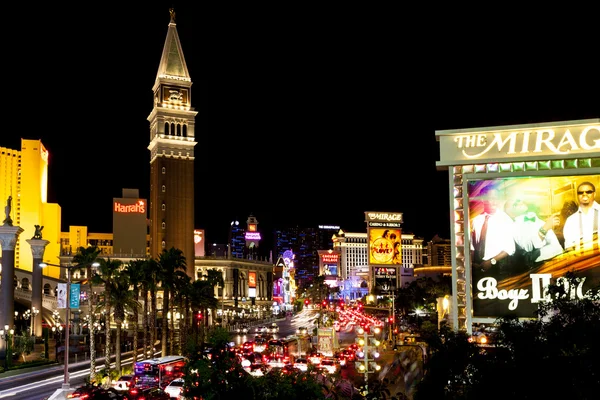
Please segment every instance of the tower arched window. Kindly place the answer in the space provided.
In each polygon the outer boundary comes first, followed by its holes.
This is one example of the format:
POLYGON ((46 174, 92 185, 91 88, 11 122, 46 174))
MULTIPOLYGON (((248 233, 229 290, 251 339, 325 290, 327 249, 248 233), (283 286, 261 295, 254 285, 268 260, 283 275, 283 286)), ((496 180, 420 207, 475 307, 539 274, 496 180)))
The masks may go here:
POLYGON ((166 209, 166 204, 164 203, 163 202, 161 207, 162 211, 165 211, 166 209))
POLYGON ((165 122, 164 127, 164 134, 166 135, 170 135, 169 123, 165 122))
POLYGON ((162 185, 162 191, 163 193, 166 192, 166 185, 162 185))
POLYGON ((187 137, 187 126, 185 123, 182 128, 183 130, 183 137, 187 137))
POLYGON ((166 222, 163 221, 161 225, 162 227, 162 229, 166 229, 166 222))
POLYGON ((162 170, 161 171, 163 175, 166 174, 166 167, 162 167, 162 170))
POLYGON ((181 129, 181 124, 177 124, 177 135, 178 137, 182 136, 181 129))
POLYGON ((171 123, 170 126, 170 133, 173 137, 176 133, 176 127, 174 123, 171 123))
POLYGON ((166 248, 166 241, 163 240, 161 243, 161 245, 163 249, 166 248))

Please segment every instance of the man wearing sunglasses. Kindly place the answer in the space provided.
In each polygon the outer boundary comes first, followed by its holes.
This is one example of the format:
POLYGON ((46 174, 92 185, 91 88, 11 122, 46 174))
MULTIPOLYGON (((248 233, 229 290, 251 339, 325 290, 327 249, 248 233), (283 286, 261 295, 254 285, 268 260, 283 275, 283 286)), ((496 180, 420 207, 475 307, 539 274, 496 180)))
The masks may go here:
POLYGON ((566 221, 563 230, 565 241, 564 245, 566 250, 579 249, 583 250, 598 246, 598 231, 600 215, 600 204, 595 201, 596 192, 595 187, 592 183, 587 181, 578 185, 577 190, 577 198, 579 205, 578 211, 569 216, 566 221))

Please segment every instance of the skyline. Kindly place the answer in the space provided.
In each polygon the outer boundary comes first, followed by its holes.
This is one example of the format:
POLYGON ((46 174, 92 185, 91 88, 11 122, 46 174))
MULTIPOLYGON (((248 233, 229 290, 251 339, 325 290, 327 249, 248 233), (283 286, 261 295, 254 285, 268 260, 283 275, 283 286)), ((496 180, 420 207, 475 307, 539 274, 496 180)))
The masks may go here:
MULTIPOLYGON (((399 64, 388 49, 399 44, 392 38, 381 38, 374 32, 357 42, 351 32, 343 39, 335 34, 335 25, 319 27, 303 35, 277 24, 279 35, 265 33, 271 25, 255 26, 231 22, 218 30, 207 29, 207 17, 200 6, 175 5, 177 29, 192 80, 191 99, 196 112, 196 228, 205 229, 207 242, 226 243, 229 224, 234 219, 244 223, 250 214, 256 216, 263 236, 288 225, 315 227, 319 224, 338 225, 346 231, 365 232, 364 211, 403 212, 403 230, 429 240, 436 234, 449 239, 448 172, 435 170, 440 151, 434 133, 439 130, 598 118, 600 109, 592 66, 557 61, 545 64, 544 73, 512 61, 541 50, 530 49, 536 38, 526 33, 508 50, 499 39, 475 53, 476 43, 464 39, 461 32, 448 32, 427 50, 416 47, 401 49, 408 63, 399 64)), ((20 149, 20 138, 39 139, 50 152, 48 201, 61 205, 63 231, 70 225, 85 225, 93 232, 112 232, 111 199, 121 196, 122 188, 138 188, 142 198, 149 198, 149 127, 146 119, 152 108, 152 87, 166 36, 170 6, 158 3, 140 16, 136 7, 98 8, 94 19, 62 18, 69 23, 57 24, 41 10, 28 21, 45 32, 37 50, 75 34, 87 39, 82 47, 67 41, 57 52, 60 56, 35 72, 33 82, 21 82, 8 92, 17 94, 12 104, 26 104, 36 110, 34 119, 24 110, 25 129, 14 129, 0 136, 0 147, 20 149)), ((38 62, 34 52, 20 44, 14 49, 23 61, 38 62)), ((554 54, 568 56, 572 48, 552 42, 554 54)))

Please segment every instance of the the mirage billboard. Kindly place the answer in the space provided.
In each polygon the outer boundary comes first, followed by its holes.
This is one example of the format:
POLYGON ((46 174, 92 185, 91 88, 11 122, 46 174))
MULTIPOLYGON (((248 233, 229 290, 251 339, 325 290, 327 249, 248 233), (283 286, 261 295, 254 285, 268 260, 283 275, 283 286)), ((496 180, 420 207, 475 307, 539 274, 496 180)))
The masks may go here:
POLYGON ((468 202, 468 240, 470 252, 470 267, 472 283, 473 317, 498 317, 511 314, 520 317, 534 317, 539 304, 548 299, 545 289, 549 284, 565 283, 560 278, 572 271, 581 279, 578 287, 570 288, 573 295, 581 297, 600 283, 600 254, 598 236, 600 213, 597 190, 600 186, 600 175, 568 175, 547 177, 539 176, 467 180, 468 202))

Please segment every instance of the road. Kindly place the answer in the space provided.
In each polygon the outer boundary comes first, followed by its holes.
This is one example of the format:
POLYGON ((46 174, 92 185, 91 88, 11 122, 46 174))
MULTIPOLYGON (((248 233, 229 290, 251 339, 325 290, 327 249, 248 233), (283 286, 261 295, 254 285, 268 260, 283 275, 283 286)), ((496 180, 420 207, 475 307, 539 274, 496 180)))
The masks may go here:
MULTIPOLYGON (((55 365, 18 375, 16 371, 10 371, 6 373, 0 374, 0 399, 23 400, 40 400, 50 397, 62 386, 64 379, 64 369, 62 365, 55 365)), ((396 382, 390 389, 392 394, 404 390, 404 380, 398 379, 399 373, 403 373, 399 360, 400 353, 392 350, 383 351, 379 364, 385 366, 378 374, 379 379, 387 378, 396 382)), ((275 336, 282 337, 295 333, 298 327, 313 328, 315 313, 303 312, 293 317, 277 321, 281 331, 275 336)), ((70 363, 70 388, 75 388, 84 384, 85 377, 89 376, 89 362, 70 363)), ((357 373, 352 365, 342 370, 342 377, 352 381, 356 387, 364 384, 364 375, 357 373)), ((339 337, 343 346, 354 342, 355 332, 340 332, 339 337)), ((252 340, 254 334, 246 335, 233 335, 231 340, 238 344, 242 344, 248 340, 252 340)), ((131 364, 131 358, 122 358, 122 365, 131 364)), ((97 366, 101 368, 104 364, 104 359, 98 361, 97 366)))

